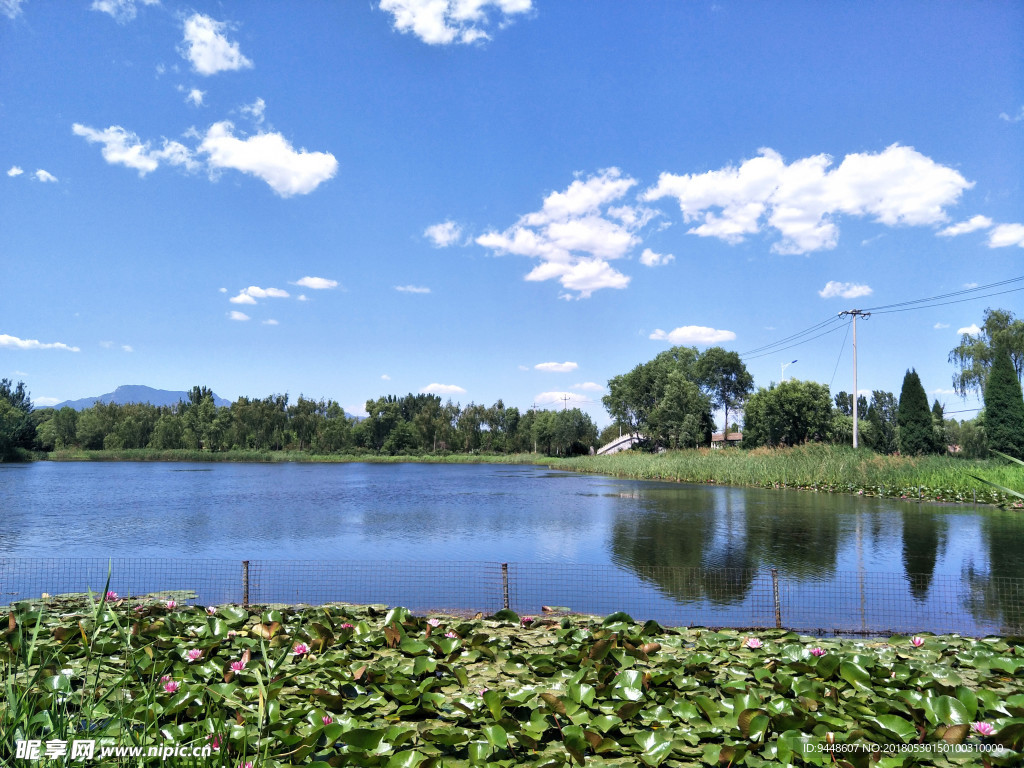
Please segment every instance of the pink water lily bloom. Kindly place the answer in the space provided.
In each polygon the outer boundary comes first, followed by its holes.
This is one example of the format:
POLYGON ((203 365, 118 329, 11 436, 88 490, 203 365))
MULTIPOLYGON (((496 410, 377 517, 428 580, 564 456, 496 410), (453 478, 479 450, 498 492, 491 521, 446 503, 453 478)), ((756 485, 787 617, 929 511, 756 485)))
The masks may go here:
POLYGON ((246 666, 246 661, 239 661, 231 662, 230 670, 237 672, 244 670, 246 666))
POLYGON ((755 637, 750 637, 746 639, 744 645, 748 648, 753 649, 757 649, 761 648, 763 644, 761 640, 755 637))
POLYGON ((294 646, 293 651, 294 655, 299 656, 304 655, 309 653, 309 647, 304 643, 298 643, 294 646))
POLYGON ((194 649, 196 648, 188 650, 187 656, 189 663, 194 662, 202 658, 204 652, 200 649, 194 649))
POLYGON ((180 685, 177 681, 171 680, 164 684, 164 690, 169 693, 174 693, 178 691, 180 685))
POLYGON ((211 748, 215 751, 219 751, 220 747, 219 735, 215 734, 209 734, 206 736, 206 740, 211 741, 211 748))
POLYGON ((524 625, 531 623, 535 621, 535 617, 531 616, 522 616, 521 619, 521 624, 524 625))
POLYGON ((448 638, 453 639, 457 639, 460 637, 455 632, 451 631, 445 633, 445 637, 448 638))
POLYGON ((119 600, 119 595, 114 591, 108 591, 106 594, 106 600, 109 602, 113 602, 119 600))
POLYGON ((431 626, 435 628, 439 626, 440 626, 441 622, 438 618, 432 618, 427 620, 427 623, 431 626))
POLYGON ((226 637, 229 639, 236 637, 238 633, 234 630, 229 630, 227 633, 226 637))
POLYGON ((208 615, 214 615, 216 612, 216 607, 212 606, 207 606, 206 611, 208 615))
POLYGON ((354 625, 350 623, 346 622, 340 625, 340 630, 349 630, 354 629, 354 625))
POLYGON ((177 607, 177 604, 175 600, 171 599, 166 601, 165 605, 168 610, 172 610, 177 607))
POLYGON ((165 683, 171 680, 172 680, 172 676, 168 674, 164 674, 160 679, 160 683, 165 683))
POLYGON ((333 723, 334 722, 332 717, 328 715, 324 715, 322 719, 324 725, 329 725, 333 723))
POLYGON ((910 641, 914 647, 921 647, 924 643, 924 639, 918 636, 913 636, 910 641))
POLYGON ((819 657, 826 655, 826 651, 819 647, 815 647, 810 649, 810 653, 814 656, 819 657))
POLYGON ((253 763, 250 761, 239 765, 239 768, 253 768, 253 763))
POLYGON ((985 722, 979 722, 971 723, 971 729, 980 736, 985 737, 993 735, 996 729, 992 724, 985 722))

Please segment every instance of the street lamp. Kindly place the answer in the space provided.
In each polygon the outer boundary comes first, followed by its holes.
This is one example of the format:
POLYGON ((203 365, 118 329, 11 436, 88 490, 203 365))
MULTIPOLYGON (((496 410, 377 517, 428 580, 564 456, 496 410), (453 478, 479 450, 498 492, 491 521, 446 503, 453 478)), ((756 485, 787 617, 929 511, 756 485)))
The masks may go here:
POLYGON ((790 365, 797 362, 797 360, 794 360, 788 363, 781 364, 782 382, 785 382, 785 369, 790 365))

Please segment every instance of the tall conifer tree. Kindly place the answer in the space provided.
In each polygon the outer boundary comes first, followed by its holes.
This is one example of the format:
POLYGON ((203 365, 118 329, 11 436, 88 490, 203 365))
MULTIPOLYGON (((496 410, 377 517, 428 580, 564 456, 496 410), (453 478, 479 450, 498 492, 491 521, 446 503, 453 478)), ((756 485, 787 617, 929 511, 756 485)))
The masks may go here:
POLYGON ((988 447, 1002 452, 1020 459, 1024 459, 1024 397, 1021 385, 1013 367, 1009 352, 1004 346, 1000 346, 996 351, 991 369, 989 373, 984 392, 984 423, 988 447))
POLYGON ((916 370, 910 368, 905 375, 899 402, 897 420, 899 431, 899 448, 902 455, 918 455, 936 452, 932 413, 928 405, 927 396, 916 370))

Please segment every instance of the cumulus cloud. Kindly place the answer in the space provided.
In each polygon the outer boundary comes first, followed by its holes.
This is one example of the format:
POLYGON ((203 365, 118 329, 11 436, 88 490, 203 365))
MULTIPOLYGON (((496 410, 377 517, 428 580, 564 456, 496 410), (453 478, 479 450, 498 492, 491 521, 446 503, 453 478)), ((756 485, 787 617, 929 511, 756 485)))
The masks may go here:
POLYGON ((947 323, 938 322, 934 324, 933 328, 938 330, 941 329, 945 329, 950 327, 951 326, 947 323))
POLYGON ((400 292, 418 294, 427 294, 431 293, 431 289, 429 287, 412 285, 405 285, 401 286, 394 286, 395 290, 400 292))
POLYGON ((244 138, 235 137, 233 124, 227 120, 212 124, 197 151, 207 155, 207 162, 210 170, 232 169, 253 175, 263 180, 279 195, 286 198, 298 194, 308 194, 336 174, 338 164, 333 154, 321 152, 295 151, 290 143, 279 133, 261 133, 244 138))
POLYGON ((286 291, 276 288, 263 288, 256 286, 250 286, 239 291, 239 294, 229 299, 230 303, 241 304, 257 304, 256 299, 273 298, 288 298, 290 294, 286 291))
POLYGON ((241 53, 238 42, 230 42, 222 32, 228 28, 227 23, 218 21, 199 13, 195 13, 184 21, 184 38, 180 51, 183 57, 187 59, 197 73, 208 76, 222 71, 231 71, 253 67, 252 62, 241 53))
POLYGON ((262 321, 262 324, 266 325, 275 326, 279 325, 279 322, 275 319, 272 318, 262 321))
POLYGON ((822 290, 817 293, 823 298, 832 298, 839 297, 849 299, 871 295, 873 291, 868 285, 845 282, 829 281, 822 290))
POLYGON ((186 95, 186 102, 198 107, 203 104, 204 97, 206 92, 196 88, 191 88, 186 95))
POLYGON ((58 342, 46 343, 33 339, 23 339, 7 334, 0 334, 0 348, 5 348, 27 350, 57 349, 74 352, 79 352, 80 348, 76 346, 70 346, 64 343, 58 342))
POLYGON ((94 0, 90 8, 95 11, 106 13, 116 20, 120 24, 125 24, 135 19, 137 14, 137 5, 140 4, 150 6, 159 4, 159 0, 94 0))
POLYGON ((133 346, 129 345, 122 345, 121 347, 122 351, 127 352, 125 353, 130 353, 134 352, 133 346))
POLYGON ((424 236, 427 238, 438 248, 451 246, 459 241, 462 235, 462 227, 453 221, 448 220, 443 222, 429 226, 424 232, 424 236))
POLYGON ((993 223, 992 219, 982 215, 977 215, 967 220, 953 225, 940 230, 937 234, 940 236, 956 236, 991 227, 993 223))
POLYGON ((21 6, 25 0, 0 0, 0 13, 2 13, 10 19, 14 19, 22 13, 21 6))
POLYGON ((391 377, 387 374, 382 374, 380 378, 385 381, 390 381, 391 377))
POLYGON ((570 372, 578 368, 578 364, 575 362, 567 362, 560 363, 556 362, 546 362, 537 364, 533 367, 536 370, 548 372, 570 372))
POLYGON ((41 406, 46 407, 55 405, 60 402, 62 402, 61 399, 54 397, 48 397, 45 396, 41 397, 34 397, 33 401, 36 406, 41 406))
POLYGON ((674 254, 658 254, 647 247, 641 254, 639 261, 645 266, 652 267, 664 265, 674 260, 674 254))
POLYGON ((972 325, 965 327, 960 328, 957 330, 957 334, 964 335, 976 335, 981 333, 981 328, 976 324, 972 324, 972 325))
POLYGON ((319 277, 305 276, 293 284, 300 286, 316 290, 323 290, 336 288, 338 285, 338 281, 319 277))
POLYGON ((572 385, 572 389, 593 392, 599 392, 604 391, 605 387, 594 382, 583 382, 572 385))
POLYGON ((988 247, 993 248, 1006 247, 1016 245, 1020 247, 1024 247, 1024 224, 1016 223, 1009 224, 1001 224, 994 227, 989 236, 988 247))
POLYGON ((532 0, 381 0, 379 8, 392 15, 394 27, 398 32, 414 34, 424 42, 431 45, 464 44, 490 39, 487 29, 492 25, 491 14, 499 17, 498 26, 503 27, 510 23, 513 17, 531 11, 532 0))
POLYGON ((467 393, 465 389, 457 385, 436 383, 431 383, 420 390, 421 393, 445 395, 458 394, 462 394, 467 393))
POLYGON ((534 402, 540 405, 560 404, 564 406, 570 404, 582 404, 588 401, 585 396, 575 392, 568 392, 551 391, 540 393, 534 397, 534 402))
POLYGON ((730 341, 736 339, 736 334, 731 331, 699 326, 681 326, 668 333, 661 329, 657 329, 649 335, 649 339, 667 341, 674 345, 692 344, 707 345, 730 341))
POLYGON ((232 320, 237 321, 247 321, 251 319, 251 317, 240 311, 233 310, 228 313, 228 317, 232 320))
POLYGON ((59 179, 44 169, 37 169, 33 175, 36 180, 46 183, 56 183, 59 179))
POLYGON ((265 112, 266 104, 264 99, 258 97, 252 104, 243 106, 240 111, 245 115, 251 119, 257 124, 262 124, 265 119, 265 112))
POLYGON ((1004 112, 999 115, 1000 119, 1009 122, 1020 122, 1024 121, 1024 106, 1021 106, 1017 113, 1013 115, 1004 112))
POLYGON ((634 179, 624 176, 618 168, 609 168, 587 178, 574 180, 564 192, 552 192, 544 200, 541 210, 520 216, 516 223, 502 232, 490 231, 476 238, 476 243, 499 254, 514 254, 536 259, 540 263, 524 278, 529 281, 558 280, 565 290, 577 292, 575 298, 588 298, 594 291, 604 288, 625 288, 631 279, 612 267, 608 262, 625 256, 641 241, 637 232, 657 214, 648 208, 612 204, 621 199, 636 183, 634 179))
POLYGON ((8 177, 16 177, 21 175, 24 173, 23 169, 18 166, 12 166, 7 172, 8 177))
POLYGON ((73 133, 84 138, 90 143, 102 144, 101 154, 108 164, 125 166, 137 170, 142 177, 158 168, 161 162, 184 167, 188 170, 195 170, 198 166, 191 151, 179 142, 164 139, 162 148, 158 150, 153 149, 150 142, 144 142, 134 133, 116 125, 100 130, 76 123, 72 127, 73 133))
POLYGON ((786 163, 778 152, 768 148, 762 149, 757 157, 744 161, 739 167, 729 167, 700 174, 660 174, 658 184, 644 192, 642 200, 652 201, 671 196, 678 201, 684 221, 695 225, 687 232, 701 236, 714 237, 731 244, 742 242, 749 236, 773 228, 782 238, 771 247, 778 253, 800 254, 835 247, 840 233, 834 217, 841 215, 870 216, 885 226, 913 226, 937 224, 947 220, 945 208, 958 202, 963 191, 974 186, 954 169, 941 165, 910 147, 895 144, 879 153, 850 153, 834 169, 832 157, 821 154, 786 163))

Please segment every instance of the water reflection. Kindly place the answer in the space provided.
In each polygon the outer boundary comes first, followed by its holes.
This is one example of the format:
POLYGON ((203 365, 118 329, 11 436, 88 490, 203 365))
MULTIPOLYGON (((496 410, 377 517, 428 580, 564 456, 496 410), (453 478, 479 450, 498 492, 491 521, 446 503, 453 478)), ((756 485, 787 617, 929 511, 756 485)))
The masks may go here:
POLYGON ((945 516, 929 509, 920 508, 904 511, 902 517, 902 560, 905 574, 911 594, 917 601, 924 601, 927 597, 939 555, 946 547, 947 521, 945 516))

